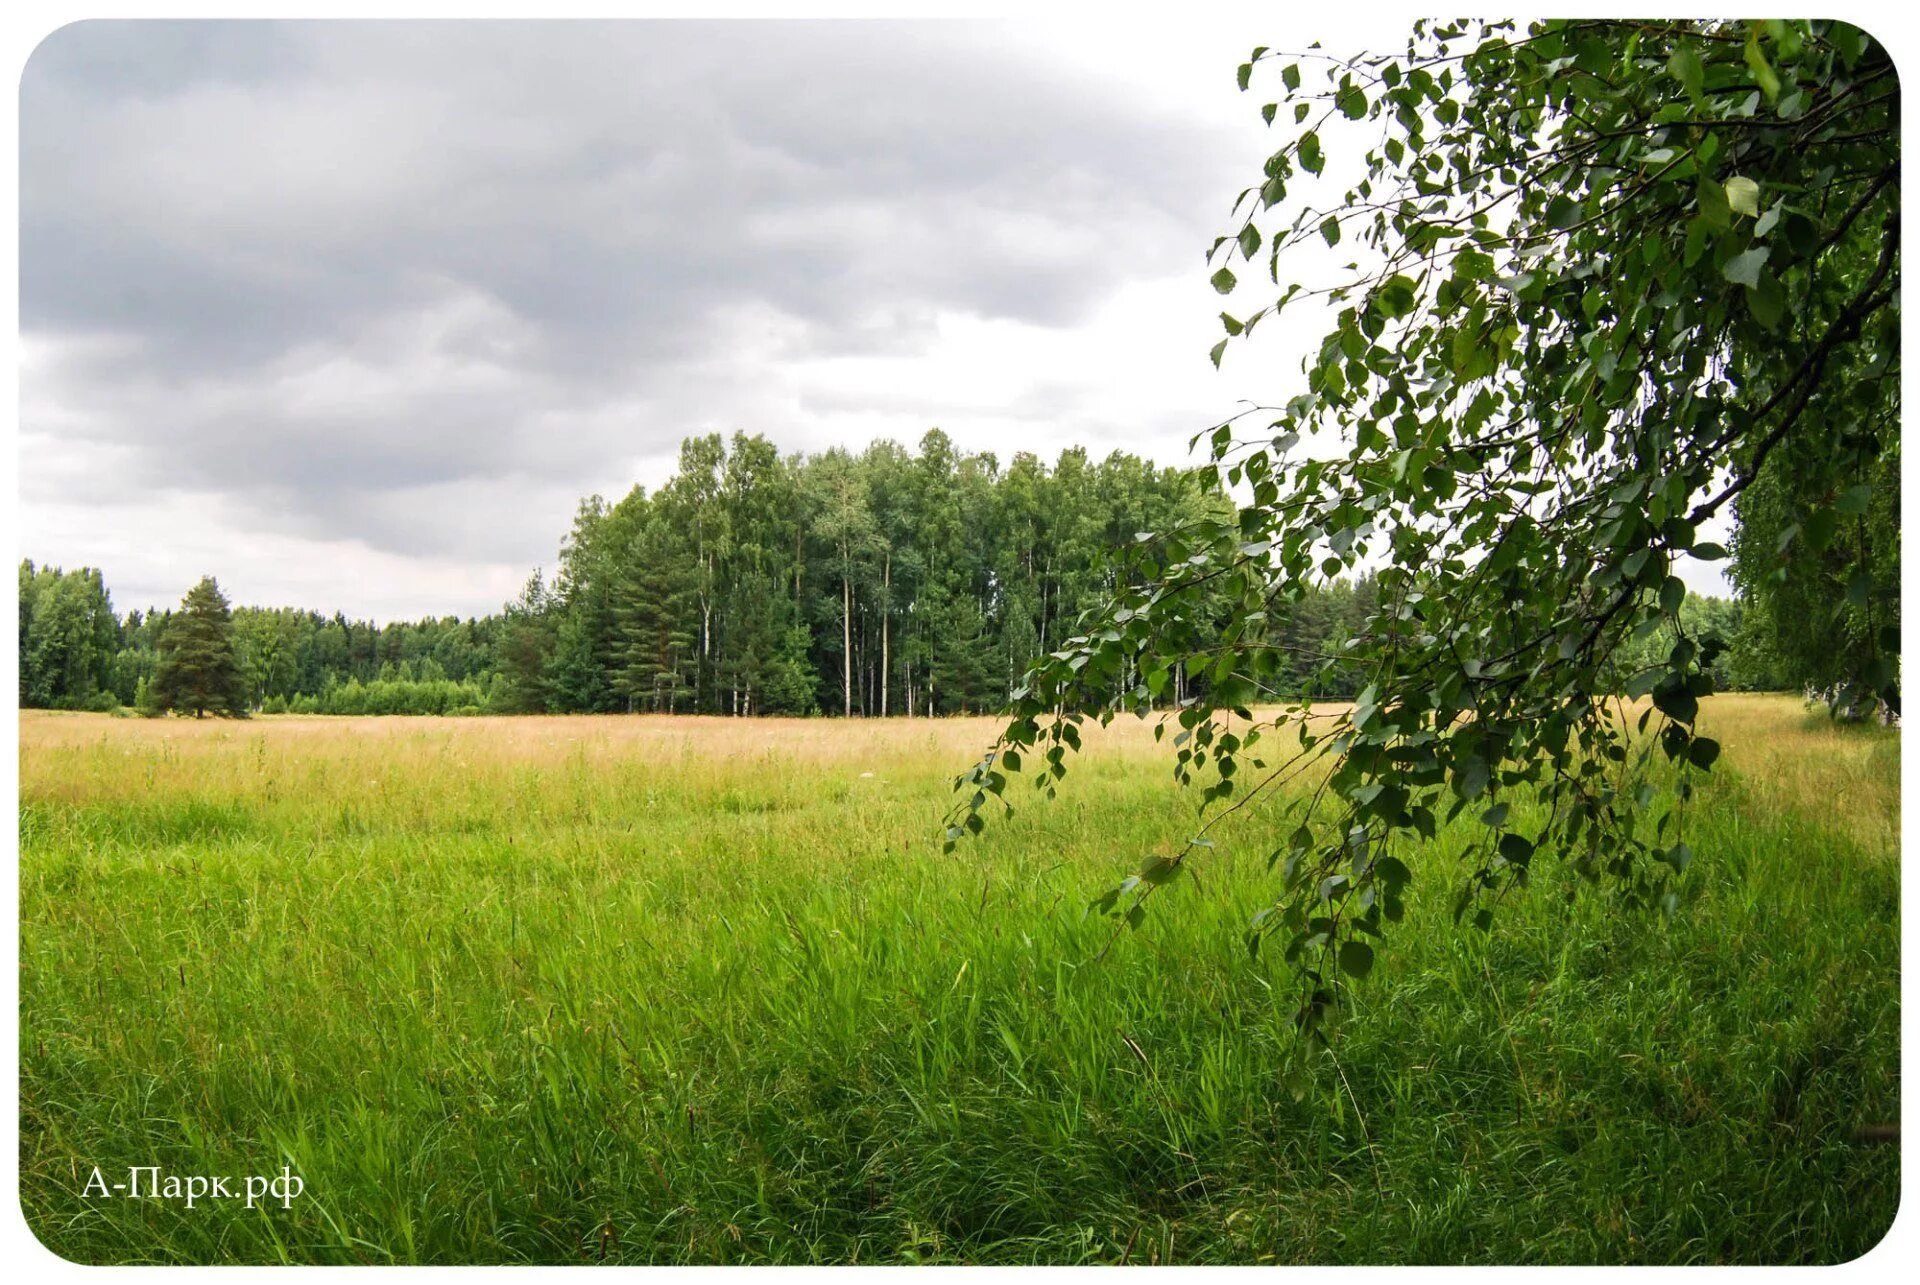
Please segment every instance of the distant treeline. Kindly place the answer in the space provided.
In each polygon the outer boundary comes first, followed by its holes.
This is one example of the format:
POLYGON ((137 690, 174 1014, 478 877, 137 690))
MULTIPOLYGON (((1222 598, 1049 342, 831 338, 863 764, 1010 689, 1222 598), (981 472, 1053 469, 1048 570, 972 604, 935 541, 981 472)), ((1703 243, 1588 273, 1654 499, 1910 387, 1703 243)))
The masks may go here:
MULTIPOLYGON (((347 713, 431 713, 480 712, 488 708, 497 683, 493 667, 504 619, 499 615, 465 621, 452 617, 380 625, 296 609, 239 607, 233 611, 232 639, 253 707, 266 712, 347 713)), ((90 568, 66 571, 21 563, 19 608, 20 703, 27 707, 104 710, 137 705, 158 664, 158 641, 176 614, 170 609, 116 615, 100 571, 90 568)))
MULTIPOLYGON (((1116 550, 1226 503, 1192 475, 1117 452, 1096 463, 1080 448, 1064 451, 1051 467, 1024 451, 1003 467, 993 455, 962 453, 937 429, 912 452, 886 441, 862 451, 783 456, 763 436, 699 437, 683 442, 677 475, 651 495, 638 486, 613 505, 596 495, 582 502, 551 579, 535 573, 519 598, 497 615, 376 624, 297 609, 234 608, 232 642, 251 708, 268 713, 445 714, 544 712, 694 712, 718 714, 943 714, 1000 709, 1032 659, 1069 638, 1080 614, 1115 588, 1116 550)), ((142 705, 173 610, 115 613, 99 570, 62 571, 23 562, 20 571, 20 699, 23 706, 92 709, 142 705)), ((1291 656, 1325 654, 1360 627, 1373 602, 1373 583, 1338 582, 1273 612, 1265 632, 1291 656)), ((1724 640, 1715 675, 1724 690, 1771 689, 1790 685, 1743 629, 1739 603, 1691 596, 1680 613, 1688 634, 1724 640)), ((1626 674, 1672 643, 1658 634, 1634 642, 1620 660, 1626 674)), ((1329 699, 1353 695, 1359 676, 1337 676, 1309 694, 1329 699)), ((1305 661, 1273 697, 1297 695, 1312 661, 1305 661)))

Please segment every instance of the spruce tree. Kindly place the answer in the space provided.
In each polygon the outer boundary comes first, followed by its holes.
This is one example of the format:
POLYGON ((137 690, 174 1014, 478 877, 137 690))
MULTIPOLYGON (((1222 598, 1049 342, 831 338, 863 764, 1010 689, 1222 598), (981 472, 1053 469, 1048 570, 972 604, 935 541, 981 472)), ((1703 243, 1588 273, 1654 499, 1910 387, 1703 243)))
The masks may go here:
POLYGON ((228 717, 246 716, 245 686, 234 648, 230 607, 213 577, 204 577, 186 596, 159 643, 159 663, 149 691, 150 700, 162 710, 189 711, 197 718, 209 712, 228 717))
POLYGON ((614 688, 624 699, 629 712, 677 712, 687 707, 696 695, 699 611, 696 565, 686 557, 690 544, 683 531, 676 530, 665 513, 652 513, 634 539, 614 594, 617 669, 613 677, 614 688))

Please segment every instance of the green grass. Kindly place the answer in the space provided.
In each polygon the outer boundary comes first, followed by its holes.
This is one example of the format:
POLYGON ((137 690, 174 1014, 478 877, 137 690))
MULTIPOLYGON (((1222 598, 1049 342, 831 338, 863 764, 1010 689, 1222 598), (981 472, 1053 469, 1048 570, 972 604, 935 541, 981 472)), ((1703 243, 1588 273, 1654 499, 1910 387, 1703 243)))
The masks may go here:
POLYGON ((1717 700, 1728 755, 1688 823, 1697 858, 1671 925, 1570 890, 1551 862, 1487 935, 1452 927, 1450 835, 1414 861, 1418 896, 1344 1022, 1333 1069, 1298 1103, 1278 1083, 1293 1001, 1281 963, 1247 958, 1240 936, 1268 881, 1257 814, 1094 966, 1107 927, 1082 908, 1143 856, 1190 833, 1193 813, 1142 736, 1101 738, 1053 805, 1034 804, 951 857, 935 841, 947 785, 988 724, 729 723, 719 720, 266 720, 236 727, 36 715, 22 718, 22 1199, 31 1227, 57 1253, 91 1262, 1725 1262, 1832 1262, 1860 1255, 1890 1226, 1898 1198, 1898 1147, 1860 1141, 1861 1127, 1898 1121, 1897 734, 1837 738, 1801 722, 1796 703, 1717 700), (274 1173, 285 1163, 307 1183, 291 1210, 82 1196, 89 1172, 274 1173))

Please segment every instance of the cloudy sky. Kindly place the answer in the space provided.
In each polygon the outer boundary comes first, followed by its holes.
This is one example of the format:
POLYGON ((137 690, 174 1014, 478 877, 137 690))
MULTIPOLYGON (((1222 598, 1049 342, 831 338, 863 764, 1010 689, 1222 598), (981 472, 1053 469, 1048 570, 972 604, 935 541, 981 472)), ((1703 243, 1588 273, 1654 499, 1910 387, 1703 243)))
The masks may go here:
POLYGON ((171 603, 208 571, 238 600, 391 617, 492 611, 553 555, 579 497, 664 481, 681 437, 702 432, 760 431, 789 451, 917 438, 937 424, 970 450, 1122 449, 1180 463, 1188 437, 1251 398, 1270 402, 1296 391, 1298 345, 1320 329, 1302 312, 1215 373, 1205 354, 1220 332, 1202 253, 1272 145, 1233 69, 1253 44, 1318 40, 1349 50, 1382 33, 1289 20, 1285 34, 1229 23, 1064 29, 1028 23, 78 23, 50 35, 27 64, 21 91, 22 553, 45 562, 102 566, 120 608, 171 603))

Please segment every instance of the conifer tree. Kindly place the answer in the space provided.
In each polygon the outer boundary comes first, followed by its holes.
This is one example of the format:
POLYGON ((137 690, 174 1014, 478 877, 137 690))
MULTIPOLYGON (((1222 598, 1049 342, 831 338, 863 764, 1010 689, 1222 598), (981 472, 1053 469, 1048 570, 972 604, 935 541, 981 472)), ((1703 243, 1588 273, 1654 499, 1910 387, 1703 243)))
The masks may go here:
POLYGON ((694 698, 698 658, 698 585, 695 565, 683 556, 688 542, 663 513, 653 513, 636 536, 624 572, 615 592, 614 611, 619 668, 613 678, 613 687, 626 701, 629 712, 679 712, 694 698))
POLYGON ((235 651, 230 606, 212 577, 204 577, 184 598, 181 610, 173 616, 160 643, 160 658, 148 696, 159 709, 190 712, 198 719, 208 712, 229 717, 246 716, 245 684, 235 651))

